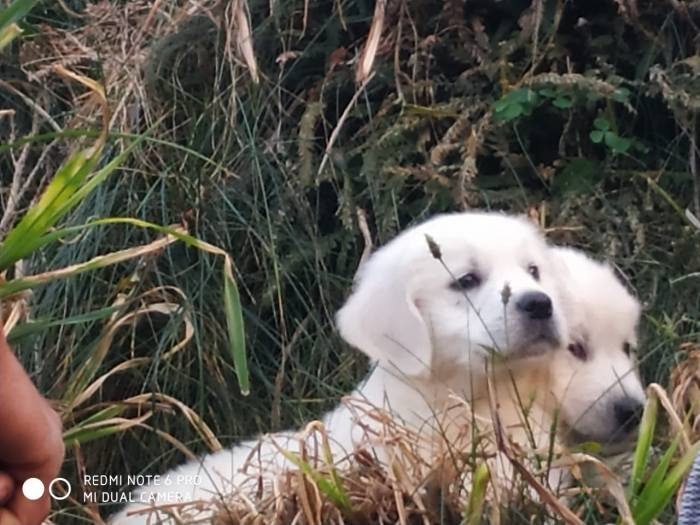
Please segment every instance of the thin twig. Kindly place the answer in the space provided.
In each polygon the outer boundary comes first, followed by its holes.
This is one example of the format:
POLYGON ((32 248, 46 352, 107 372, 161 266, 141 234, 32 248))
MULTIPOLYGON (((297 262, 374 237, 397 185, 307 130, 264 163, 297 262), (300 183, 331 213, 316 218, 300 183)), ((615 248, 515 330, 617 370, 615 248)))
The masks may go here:
POLYGON ((330 152, 337 138, 344 123, 349 116, 350 112, 357 102, 357 101, 366 88, 367 84, 374 78, 374 72, 372 72, 365 80, 357 90, 343 112, 339 120, 330 137, 317 173, 317 177, 319 178, 328 160, 330 152))

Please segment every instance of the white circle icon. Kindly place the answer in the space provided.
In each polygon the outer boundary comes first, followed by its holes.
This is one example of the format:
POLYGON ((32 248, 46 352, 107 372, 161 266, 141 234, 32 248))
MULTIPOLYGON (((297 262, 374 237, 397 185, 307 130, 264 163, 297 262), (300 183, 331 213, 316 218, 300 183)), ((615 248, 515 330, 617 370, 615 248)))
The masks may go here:
POLYGON ((67 479, 63 478, 54 478, 49 485, 48 490, 51 497, 56 500, 59 501, 67 499, 70 495, 72 489, 71 485, 67 479), (58 495, 54 493, 55 486, 59 482, 63 484, 65 492, 63 495, 58 495))
POLYGON ((22 492, 24 496, 28 499, 33 501, 39 499, 43 496, 45 489, 43 482, 40 479, 32 477, 25 480, 22 486, 22 492))

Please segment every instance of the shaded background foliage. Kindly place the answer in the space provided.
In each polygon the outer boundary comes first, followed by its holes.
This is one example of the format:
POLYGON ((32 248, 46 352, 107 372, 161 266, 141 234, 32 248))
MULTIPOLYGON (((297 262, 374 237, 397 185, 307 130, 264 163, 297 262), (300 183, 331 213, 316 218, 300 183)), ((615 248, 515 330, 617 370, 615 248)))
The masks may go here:
MULTIPOLYGON (((254 63, 237 40, 243 30, 236 2, 43 2, 25 23, 27 36, 0 60, 0 102, 15 113, 0 120, 0 138, 9 143, 26 134, 97 127, 97 108, 76 89, 51 73, 56 62, 104 83, 112 106, 113 151, 126 133, 146 137, 124 167, 73 213, 76 224, 94 216, 129 215, 163 224, 184 223, 194 235, 227 249, 234 257, 244 306, 253 388, 249 397, 240 396, 224 346, 225 328, 220 307, 220 273, 207 255, 176 245, 158 256, 46 286, 29 299, 33 319, 63 319, 112 306, 123 317, 157 301, 178 305, 175 313, 139 315, 117 332, 103 366, 105 373, 132 356, 152 356, 150 364, 112 376, 89 403, 66 410, 67 425, 138 393, 163 392, 194 408, 226 445, 252 433, 283 428, 320 414, 351 388, 367 369, 363 358, 345 347, 333 331, 333 315, 348 291, 365 244, 356 220, 358 209, 365 213, 374 244, 382 244, 405 226, 439 212, 477 208, 523 211, 544 226, 553 241, 575 245, 614 263, 646 305, 639 354, 646 379, 666 383, 669 368, 683 357, 680 344, 699 339, 699 233, 682 214, 686 208, 700 214, 696 115, 700 106, 699 3, 678 1, 388 1, 371 76, 358 84, 355 73, 370 27, 377 22, 374 3, 362 1, 248 2, 254 63), (195 328, 184 350, 164 359, 166 352, 182 339, 187 321, 195 328)), ((72 379, 104 337, 104 318, 46 329, 17 341, 21 355, 41 387, 53 398, 64 399, 72 379)), ((181 461, 182 455, 150 429, 134 428, 76 447, 72 464, 89 472, 156 472, 181 461)), ((92 230, 31 260, 31 268, 49 269, 149 240, 148 234, 115 226, 92 230)), ((79 138, 48 141, 30 148, 21 166, 8 150, 0 153, 0 176, 5 187, 17 170, 39 169, 37 180, 21 203, 24 207, 79 138)), ((205 449, 193 427, 154 399, 131 408, 134 414, 154 409, 148 422, 199 452, 205 449)))

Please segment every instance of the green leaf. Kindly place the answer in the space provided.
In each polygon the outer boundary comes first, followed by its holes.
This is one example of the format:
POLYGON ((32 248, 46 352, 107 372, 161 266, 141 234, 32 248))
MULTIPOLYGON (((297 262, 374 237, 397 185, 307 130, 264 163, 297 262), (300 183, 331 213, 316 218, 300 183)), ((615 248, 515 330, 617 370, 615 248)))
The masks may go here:
POLYGON ((617 136, 617 137, 612 148, 616 153, 625 153, 629 150, 633 143, 632 139, 617 136))
POLYGON ((572 445, 571 450, 578 452, 582 452, 588 454, 600 454, 602 449, 601 443, 593 441, 589 441, 578 444, 572 445))
POLYGON ((508 106, 512 104, 512 101, 505 97, 500 99, 495 102, 493 107, 496 112, 501 112, 505 110, 508 106))
POLYGON ((15 344, 24 338, 34 334, 43 332, 47 329, 52 327, 73 325, 96 321, 104 319, 118 310, 118 307, 107 307, 85 313, 60 319, 38 319, 15 326, 7 335, 8 343, 15 344))
POLYGON ((73 446, 77 444, 83 445, 90 442, 98 440, 111 435, 119 434, 124 432, 124 424, 115 424, 113 425, 103 426, 96 428, 86 428, 88 429, 77 428, 65 433, 63 439, 66 446, 73 446))
POLYGON ((516 103, 514 103, 507 106, 504 111, 497 114, 500 119, 504 121, 510 121, 515 119, 520 116, 523 112, 523 105, 516 103))
POLYGON ((602 142, 604 137, 603 133, 605 132, 598 130, 592 130, 589 135, 592 142, 597 144, 602 142))
POLYGON ((610 123, 606 118, 599 116, 594 121, 594 127, 599 130, 606 131, 610 130, 610 123))
POLYGON ((35 287, 51 282, 120 263, 135 258, 143 256, 144 251, 159 249, 175 241, 178 237, 173 234, 173 238, 164 238, 145 245, 137 246, 113 252, 103 255, 98 255, 87 261, 39 274, 16 278, 0 284, 0 299, 4 298, 35 287))
POLYGON ((552 102, 554 106, 559 108, 562 109, 567 109, 573 106, 573 101, 569 98, 559 96, 561 97, 558 97, 552 102))
POLYGON ((629 150, 632 143, 631 139, 621 137, 615 133, 611 131, 604 132, 605 144, 612 149, 614 153, 624 153, 629 150))
POLYGON ((486 497, 486 491, 490 475, 488 467, 485 463, 480 463, 476 468, 473 475, 473 480, 467 506, 465 512, 463 523, 470 525, 477 525, 482 523, 481 517, 482 517, 484 505, 486 497))
POLYGON ((604 140, 605 144, 611 148, 613 148, 616 142, 619 137, 617 134, 611 131, 608 131, 604 132, 604 140))
POLYGON ((6 8, 0 12, 0 33, 2 32, 12 24, 17 22, 27 15, 38 1, 39 0, 15 0, 6 8))
POLYGON ((586 92, 585 97, 587 101, 593 104, 599 101, 604 97, 598 93, 594 91, 590 91, 586 92))
POLYGON ((18 36, 23 33, 21 29, 17 24, 13 23, 1 29, 0 30, 0 52, 8 45, 18 36))
POLYGON ((82 150, 72 155, 58 171, 44 191, 38 203, 27 211, 27 212, 17 225, 10 231, 0 247, 0 271, 3 271, 15 262, 25 257, 34 251, 38 246, 38 238, 47 230, 54 225, 60 217, 58 210, 70 194, 74 193, 88 174, 95 161, 82 150))
POLYGON ((700 453, 700 441, 692 445, 681 458, 677 461, 663 481, 661 488, 661 494, 668 495, 667 502, 671 499, 671 496, 675 493, 677 488, 685 476, 691 469, 695 460, 700 453))
MULTIPOLYGON (((647 508, 651 505, 654 505, 654 500, 660 495, 659 491, 666 476, 673 458, 678 446, 679 439, 676 438, 664 453, 655 467, 652 471, 641 492, 635 500, 635 507, 632 514, 637 514, 647 512, 647 508)), ((635 520, 638 524, 640 520, 635 520)))
POLYGON ((650 395, 647 400, 639 427, 637 441, 635 449, 630 479, 627 489, 628 499, 632 499, 636 494, 636 489, 641 484, 642 477, 647 465, 656 423, 658 410, 658 398, 654 395, 650 395))
POLYGON ((634 520, 637 525, 648 525, 661 514, 664 509, 672 500, 683 478, 690 469, 700 450, 700 442, 694 444, 676 463, 669 471, 669 466, 680 439, 679 435, 664 454, 638 499, 633 511, 634 520))
POLYGON ((624 87, 620 87, 615 90, 611 96, 614 101, 622 103, 625 103, 629 101, 630 90, 624 87))
POLYGON ((537 100, 537 94, 532 90, 528 88, 522 88, 510 92, 507 96, 512 102, 525 103, 534 104, 537 100))
POLYGON ((526 116, 531 116, 535 108, 535 106, 530 104, 526 104, 522 106, 523 110, 522 114, 526 116))
POLYGON ((123 432, 127 428, 134 425, 131 421, 120 417, 127 407, 120 405, 112 405, 89 416, 77 423, 71 428, 64 431, 63 438, 64 443, 68 446, 72 446, 76 444, 83 444, 100 439, 107 436, 123 432))
POLYGON ((240 389, 243 395, 247 395, 250 391, 250 384, 245 347, 245 342, 244 323, 243 319, 239 293, 233 274, 230 259, 226 258, 224 265, 224 298, 225 314, 229 339, 230 348, 240 389))

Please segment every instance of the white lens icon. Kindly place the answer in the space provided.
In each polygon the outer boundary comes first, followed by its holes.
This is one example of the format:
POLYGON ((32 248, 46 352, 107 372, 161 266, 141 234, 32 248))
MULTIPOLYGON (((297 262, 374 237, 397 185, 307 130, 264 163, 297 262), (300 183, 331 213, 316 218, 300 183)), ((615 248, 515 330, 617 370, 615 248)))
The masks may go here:
POLYGON ((66 499, 70 496, 72 488, 68 480, 64 478, 56 478, 51 481, 48 487, 48 491, 50 495, 54 500, 61 501, 66 499), (54 490, 57 484, 61 488, 61 483, 64 488, 64 495, 59 495, 54 492, 54 490))
POLYGON ((25 497, 29 500, 34 501, 39 499, 43 496, 45 489, 43 482, 40 479, 32 477, 25 480, 22 486, 22 492, 25 497))

